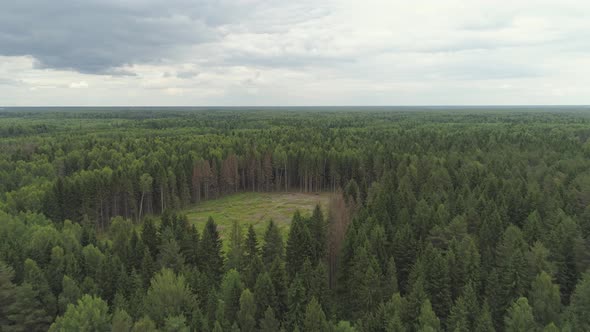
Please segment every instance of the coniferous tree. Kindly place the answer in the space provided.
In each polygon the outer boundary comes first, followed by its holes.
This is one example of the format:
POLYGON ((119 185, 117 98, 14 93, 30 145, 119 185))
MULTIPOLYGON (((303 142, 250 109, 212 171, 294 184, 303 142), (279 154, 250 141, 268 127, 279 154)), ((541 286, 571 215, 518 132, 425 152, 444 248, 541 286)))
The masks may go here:
POLYGON ((274 308, 276 312, 276 316, 280 321, 284 321, 285 315, 288 309, 288 290, 286 273, 282 261, 277 257, 271 266, 269 273, 273 287, 276 297, 276 307, 274 308))
POLYGON ((231 324, 236 321, 240 303, 239 303, 243 288, 239 273, 235 269, 231 269, 225 275, 220 288, 221 293, 225 311, 224 316, 227 321, 231 324))
POLYGON ((244 289, 240 297, 240 308, 238 314, 238 320, 241 331, 247 332, 251 332, 255 331, 256 325, 256 318, 255 320, 256 312, 256 306, 254 297, 252 293, 248 289, 244 289))
POLYGON ((23 284, 15 288, 15 293, 14 302, 6 304, 6 317, 12 324, 2 325, 3 329, 10 331, 34 331, 47 330, 51 323, 52 319, 47 313, 41 302, 39 301, 37 292, 33 289, 31 285, 27 283, 23 283, 23 284))
POLYGON ((171 269, 162 269, 159 273, 155 275, 151 282, 150 286, 145 297, 144 304, 145 311, 159 326, 163 325, 166 317, 182 315, 189 317, 197 305, 195 298, 182 275, 176 275, 171 269))
POLYGON ((57 299, 51 290, 43 272, 39 267, 36 262, 30 259, 27 259, 24 264, 24 281, 30 285, 45 309, 46 313, 51 317, 55 317, 57 310, 57 299))
POLYGON ((133 321, 132 319, 126 311, 122 310, 116 310, 114 314, 113 313, 112 324, 112 331, 115 332, 130 332, 133 326, 133 321))
POLYGON ((264 235, 264 243, 262 247, 262 259, 265 266, 268 267, 277 259, 282 260, 284 256, 283 239, 278 228, 271 218, 269 222, 264 235))
POLYGON ((216 225, 213 219, 209 217, 204 229, 200 243, 200 268, 209 278, 211 283, 219 283, 220 280, 223 273, 223 258, 221 252, 222 245, 216 225))
POLYGON ((158 235, 156 227, 152 218, 146 218, 143 224, 142 232, 141 236, 142 240, 147 247, 153 259, 155 259, 159 253, 160 239, 158 235))
POLYGON ((311 216, 309 229, 314 243, 313 248, 312 262, 316 263, 326 258, 327 252, 327 224, 320 207, 318 203, 315 207, 311 216))
POLYGON ((421 306, 420 313, 418 320, 418 325, 417 332, 424 332, 439 331, 441 330, 440 326, 440 322, 438 318, 433 310, 429 300, 427 298, 421 306))
POLYGON ((277 303, 275 291, 270 277, 268 273, 264 271, 264 273, 259 274, 254 289, 254 298, 256 305, 256 320, 259 321, 264 314, 265 308, 270 307, 276 307, 277 303))
POLYGON ((571 307, 573 315, 573 324, 576 329, 581 331, 590 330, 590 315, 587 313, 590 312, 590 272, 586 272, 578 283, 572 296, 571 307))
POLYGON ((561 309, 561 301, 560 297, 559 286, 553 284, 550 276, 547 273, 543 272, 533 280, 531 290, 529 294, 530 302, 536 322, 543 326, 545 326, 551 323, 558 323, 561 309))
POLYGON ((59 316, 64 314, 69 304, 75 304, 82 295, 82 293, 75 280, 71 279, 68 275, 64 275, 62 281, 62 291, 58 298, 58 308, 59 308, 58 312, 59 316))
POLYGON ((306 297, 306 291, 301 278, 297 274, 289 287, 288 294, 288 310, 286 320, 288 325, 290 329, 294 329, 301 325, 304 316, 306 303, 305 301, 306 297))
POLYGON ((286 269, 289 280, 293 280, 296 274, 301 268, 306 258, 311 258, 313 253, 313 241, 308 227, 298 211, 296 211, 291 223, 291 227, 289 232, 289 236, 287 241, 286 256, 286 269))
POLYGON ((280 323, 278 319, 276 318, 273 310, 271 307, 267 307, 266 311, 264 312, 264 316, 260 322, 260 331, 263 332, 272 332, 279 331, 280 327, 280 323))
POLYGON ((520 297, 509 308, 505 317, 505 328, 507 332, 535 331, 536 327, 536 324, 534 320, 532 308, 530 306, 527 299, 524 297, 520 297))
POLYGON ((480 313, 475 323, 475 329, 476 331, 485 332, 495 332, 496 330, 493 323, 491 314, 489 306, 487 302, 486 301, 480 311, 480 313))
POLYGON ((100 298, 88 295, 84 295, 77 303, 76 305, 69 305, 64 315, 57 318, 48 331, 104 331, 106 332, 111 330, 111 315, 108 311, 108 304, 100 298))
POLYGON ((321 306, 314 296, 309 303, 306 308, 304 321, 303 322, 303 327, 305 331, 320 332, 329 330, 329 325, 323 310, 321 306))
POLYGON ((226 267, 228 269, 233 269, 241 271, 243 266, 243 262, 244 250, 242 243, 242 238, 241 227, 236 219, 232 224, 230 235, 229 244, 229 248, 227 256, 226 267))

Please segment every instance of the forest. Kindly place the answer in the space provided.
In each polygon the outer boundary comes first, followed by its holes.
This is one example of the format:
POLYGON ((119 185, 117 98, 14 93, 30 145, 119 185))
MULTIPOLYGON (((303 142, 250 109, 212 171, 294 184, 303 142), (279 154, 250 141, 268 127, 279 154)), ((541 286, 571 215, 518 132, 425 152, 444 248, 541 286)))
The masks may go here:
POLYGON ((411 110, 265 109, 128 109, 49 109, 0 110, 0 331, 334 331, 460 332, 477 331, 590 331, 590 113, 569 109, 415 109, 411 110), (246 192, 267 193, 329 193, 327 205, 294 212, 286 230, 270 219, 256 231, 251 220, 237 220, 223 230, 212 216, 198 226, 189 220, 186 210, 209 201, 246 192))

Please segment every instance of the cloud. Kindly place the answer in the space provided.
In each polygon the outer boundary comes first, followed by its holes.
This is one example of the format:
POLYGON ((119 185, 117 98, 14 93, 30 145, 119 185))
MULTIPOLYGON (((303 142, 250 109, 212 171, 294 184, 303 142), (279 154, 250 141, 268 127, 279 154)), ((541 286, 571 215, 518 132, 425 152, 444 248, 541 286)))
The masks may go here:
POLYGON ((189 46, 214 40, 220 37, 214 25, 224 23, 221 14, 224 6, 209 2, 172 1, 168 2, 142 1, 64 0, 60 1, 25 0, 4 2, 0 14, 0 54, 13 56, 30 55, 36 59, 38 68, 68 69, 84 73, 117 75, 126 73, 116 68, 137 63, 162 61, 189 46))
POLYGON ((522 0, 501 5, 491 0, 462 1, 340 0, 170 0, 165 2, 154 0, 64 0, 58 1, 22 0, 5 2, 0 13, 0 98, 3 103, 21 104, 32 103, 113 104, 119 105, 152 104, 192 105, 199 104, 359 104, 500 103, 541 102, 570 103, 588 102, 590 79, 589 47, 590 31, 590 3, 578 1, 522 0), (75 88, 87 88, 82 97, 75 88))
POLYGON ((73 82, 69 84, 69 88, 75 89, 88 88, 89 86, 89 84, 85 81, 81 81, 79 82, 73 82))

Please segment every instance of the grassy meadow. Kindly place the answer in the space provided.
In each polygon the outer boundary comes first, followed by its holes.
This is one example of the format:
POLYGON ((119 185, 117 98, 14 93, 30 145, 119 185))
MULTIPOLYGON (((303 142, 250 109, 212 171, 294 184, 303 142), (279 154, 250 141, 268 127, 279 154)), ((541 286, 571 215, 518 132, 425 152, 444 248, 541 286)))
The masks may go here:
MULTIPOLYGON (((241 223, 244 235, 249 225, 252 224, 260 240, 261 240, 268 222, 271 219, 276 222, 285 238, 293 215, 297 209, 303 216, 310 216, 316 204, 320 205, 325 214, 331 193, 317 193, 279 192, 275 193, 245 192, 203 202, 185 211, 190 222, 195 224, 201 233, 209 216, 213 218, 217 224, 222 239, 225 240, 229 235, 232 223, 236 220, 241 223)), ((224 249, 227 245, 227 241, 224 241, 224 249)))

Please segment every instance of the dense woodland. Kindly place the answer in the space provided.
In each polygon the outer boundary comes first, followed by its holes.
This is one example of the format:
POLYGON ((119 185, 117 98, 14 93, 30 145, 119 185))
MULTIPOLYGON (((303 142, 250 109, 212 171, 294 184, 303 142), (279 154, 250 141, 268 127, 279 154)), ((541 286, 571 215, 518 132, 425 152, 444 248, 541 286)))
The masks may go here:
POLYGON ((130 110, 25 110, 0 113, 0 331, 408 331, 590 331, 590 113, 552 110, 331 110, 130 110), (256 233, 247 220, 234 224, 228 238, 221 239, 215 221, 211 217, 201 232, 187 220, 183 209, 200 202, 243 191, 333 192, 328 208, 294 214, 288 234, 283 234, 271 219, 263 233, 256 233))

